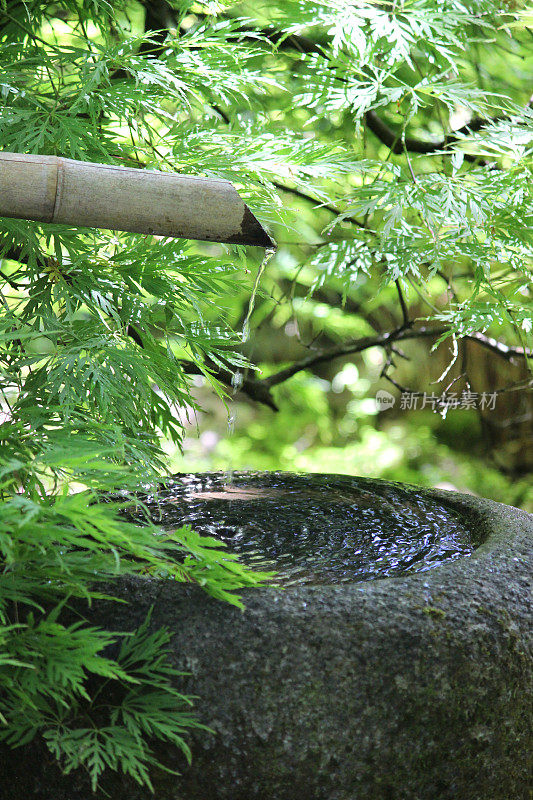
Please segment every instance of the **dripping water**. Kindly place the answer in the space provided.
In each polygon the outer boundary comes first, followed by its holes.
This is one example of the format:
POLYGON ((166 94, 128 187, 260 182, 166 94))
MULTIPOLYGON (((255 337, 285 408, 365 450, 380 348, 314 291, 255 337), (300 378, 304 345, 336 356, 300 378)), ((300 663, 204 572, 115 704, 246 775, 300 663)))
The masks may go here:
POLYGON ((249 330, 250 320, 255 307, 255 303, 260 281, 267 265, 276 253, 276 247, 265 248, 264 256, 256 275, 249 301, 247 313, 243 325, 241 336, 243 344, 249 340, 250 328, 249 330))
MULTIPOLYGON (((228 408, 227 427, 227 433, 228 439, 232 437, 235 431, 236 413, 235 397, 244 382, 244 374, 242 370, 238 369, 233 373, 231 380, 232 391, 228 408)), ((233 482, 233 469, 230 462, 225 472, 226 480, 226 485, 231 486, 233 482)))
MULTIPOLYGON (((261 278, 267 265, 276 253, 276 247, 270 247, 265 249, 263 258, 256 274, 251 293, 245 318, 241 332, 241 342, 244 346, 250 339, 250 322, 255 306, 256 298, 261 278)), ((228 413, 227 430, 228 439, 234 434, 236 421, 236 411, 235 396, 243 385, 248 370, 237 368, 231 379, 231 383, 232 389, 228 413)), ((226 481, 227 485, 231 486, 233 482, 233 469, 230 464, 226 471, 226 481)))

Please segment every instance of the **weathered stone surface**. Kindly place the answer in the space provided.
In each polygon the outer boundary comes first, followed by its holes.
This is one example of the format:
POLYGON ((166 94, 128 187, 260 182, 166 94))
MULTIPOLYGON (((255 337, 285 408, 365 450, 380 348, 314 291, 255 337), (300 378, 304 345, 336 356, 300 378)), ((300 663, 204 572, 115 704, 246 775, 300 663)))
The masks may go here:
MULTIPOLYGON (((430 494, 469 514, 480 545, 474 555, 416 575, 366 583, 256 590, 245 594, 246 611, 242 613, 191 588, 142 580, 124 582, 121 593, 130 606, 100 606, 93 619, 114 629, 133 629, 154 604, 153 625, 166 625, 175 631, 173 650, 176 666, 192 673, 179 687, 198 696, 197 714, 216 734, 197 733, 193 740, 194 763, 188 769, 180 757, 173 757, 183 776, 156 775, 156 800, 437 800, 525 800, 530 797, 533 743, 532 728, 531 554, 533 538, 533 517, 511 507, 453 493, 435 492, 430 494)), ((36 762, 38 750, 2 754, 4 778, 0 779, 0 796, 16 800, 89 800, 90 793, 82 776, 60 778, 55 770, 36 762)), ((106 784, 112 800, 140 800, 148 795, 119 778, 106 784)))

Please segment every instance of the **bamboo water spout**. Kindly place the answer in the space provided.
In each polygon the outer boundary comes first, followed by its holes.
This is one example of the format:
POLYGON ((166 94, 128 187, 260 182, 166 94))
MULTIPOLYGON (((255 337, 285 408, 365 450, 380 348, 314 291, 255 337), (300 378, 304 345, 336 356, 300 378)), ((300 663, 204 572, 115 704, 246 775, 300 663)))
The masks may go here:
POLYGON ((0 216, 24 219, 47 223, 59 223, 210 241, 272 247, 274 242, 229 181, 78 161, 59 157, 0 152, 0 216))

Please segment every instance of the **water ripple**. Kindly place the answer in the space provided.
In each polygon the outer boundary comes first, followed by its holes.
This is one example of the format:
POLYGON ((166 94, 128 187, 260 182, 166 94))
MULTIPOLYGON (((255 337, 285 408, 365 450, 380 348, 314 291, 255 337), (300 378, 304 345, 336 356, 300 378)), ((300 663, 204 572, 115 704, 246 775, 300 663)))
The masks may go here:
POLYGON ((460 514, 404 485, 347 476, 276 473, 234 472, 231 486, 226 486, 226 475, 217 473, 175 475, 166 481, 157 492, 144 497, 153 521, 170 530, 187 522, 198 532, 220 539, 247 564, 261 570, 278 570, 275 582, 283 585, 355 582, 398 576, 428 570, 444 562, 470 555, 474 548, 470 532, 460 514))

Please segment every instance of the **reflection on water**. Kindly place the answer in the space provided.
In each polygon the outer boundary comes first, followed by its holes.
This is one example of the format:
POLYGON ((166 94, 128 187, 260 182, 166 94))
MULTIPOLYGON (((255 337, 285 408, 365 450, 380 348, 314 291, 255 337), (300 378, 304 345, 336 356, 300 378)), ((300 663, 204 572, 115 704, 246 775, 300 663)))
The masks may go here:
POLYGON ((226 475, 216 473, 176 475, 166 481, 157 495, 149 495, 146 499, 153 521, 171 529, 188 522, 196 531, 223 540, 231 551, 238 554, 243 562, 258 569, 279 571, 275 581, 281 585, 356 582, 398 576, 430 569, 444 562, 471 554, 474 548, 470 534, 460 514, 406 486, 367 479, 332 475, 298 475, 287 473, 235 473, 230 487, 226 485, 226 475))

